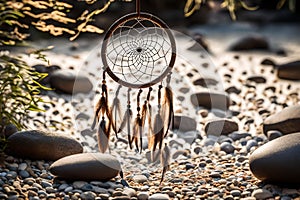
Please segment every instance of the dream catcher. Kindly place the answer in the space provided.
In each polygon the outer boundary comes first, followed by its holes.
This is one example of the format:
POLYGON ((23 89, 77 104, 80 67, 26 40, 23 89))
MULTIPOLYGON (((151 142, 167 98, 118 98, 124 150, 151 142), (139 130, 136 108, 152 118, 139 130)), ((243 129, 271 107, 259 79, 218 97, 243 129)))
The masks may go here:
POLYGON ((129 145, 130 148, 134 148, 141 153, 142 150, 143 136, 147 134, 148 142, 148 147, 154 161, 160 156, 161 164, 164 166, 163 175, 168 169, 170 154, 168 146, 162 142, 174 122, 173 97, 172 90, 170 85, 172 70, 176 57, 176 47, 174 38, 170 30, 166 24, 156 17, 150 14, 140 12, 140 0, 136 0, 136 12, 125 16, 118 20, 110 27, 105 36, 102 46, 101 54, 103 65, 103 70, 102 91, 100 99, 96 106, 95 113, 95 117, 92 128, 95 128, 98 123, 98 144, 100 152, 105 152, 108 147, 109 136, 113 133, 117 136, 122 132, 126 132, 129 145), (106 80, 107 75, 118 84, 111 106, 109 102, 107 81, 106 80), (119 94, 121 89, 127 89, 127 98, 126 107, 124 102, 120 103, 119 94), (123 114, 121 111, 121 106, 125 107, 123 114), (134 92, 137 98, 131 97, 134 92), (149 127, 145 131, 145 124, 149 127), (134 106, 137 110, 132 110, 134 106))

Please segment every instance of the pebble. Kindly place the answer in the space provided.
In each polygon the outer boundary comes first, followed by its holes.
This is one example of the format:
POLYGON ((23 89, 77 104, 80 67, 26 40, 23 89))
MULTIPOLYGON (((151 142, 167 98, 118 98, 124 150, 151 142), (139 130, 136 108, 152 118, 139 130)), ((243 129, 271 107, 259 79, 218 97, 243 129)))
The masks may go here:
POLYGON ((167 194, 157 193, 156 194, 152 194, 149 198, 149 200, 169 200, 169 196, 167 194))
POLYGON ((228 154, 230 154, 234 152, 235 148, 231 143, 227 142, 223 142, 220 146, 221 151, 223 151, 227 153, 228 154))
POLYGON ((230 194, 234 197, 240 197, 241 195, 241 191, 239 190, 234 190, 230 191, 230 194))
POLYGON ((145 175, 139 174, 141 175, 136 175, 133 177, 133 181, 137 183, 144 183, 148 181, 148 179, 145 175))
POLYGON ((269 141, 273 140, 282 136, 283 134, 279 131, 275 130, 271 130, 267 132, 267 136, 269 141))
POLYGON ((30 177, 30 175, 27 171, 23 170, 21 170, 20 172, 19 170, 19 174, 22 178, 26 178, 30 177))
POLYGON ((205 87, 214 86, 218 84, 218 81, 212 78, 200 78, 196 80, 192 83, 196 86, 200 86, 205 87))
POLYGON ((275 67, 273 66, 277 66, 276 65, 275 61, 269 58, 266 58, 261 61, 261 65, 269 65, 275 67))
POLYGON ((89 191, 88 191, 86 192, 85 192, 81 194, 80 193, 80 198, 83 200, 94 200, 95 199, 97 195, 93 192, 89 191))
POLYGON ((271 192, 267 190, 263 189, 256 189, 258 190, 254 190, 251 195, 251 196, 256 198, 257 199, 265 199, 272 198, 273 196, 271 192))
POLYGON ((148 200, 149 199, 149 195, 148 192, 139 192, 137 195, 138 200, 148 200))
POLYGON ((21 163, 20 165, 19 163, 18 170, 21 170, 19 171, 24 170, 27 168, 27 164, 25 163, 21 163))
POLYGON ((265 77, 261 76, 256 76, 258 75, 254 76, 251 76, 246 79, 249 81, 251 81, 257 83, 257 84, 266 83, 266 81, 267 81, 265 77))
POLYGON ((257 141, 252 139, 250 140, 248 140, 246 144, 246 148, 248 152, 250 151, 252 147, 257 147, 258 145, 257 141))
POLYGON ((123 195, 130 196, 128 197, 132 197, 136 196, 136 191, 132 188, 125 188, 123 191, 123 195))
POLYGON ((7 150, 8 154, 23 158, 30 158, 36 160, 56 160, 63 157, 74 154, 81 153, 83 149, 80 143, 73 139, 69 137, 63 136, 60 134, 53 133, 36 130, 31 130, 27 131, 20 131, 15 133, 8 138, 8 145, 7 150), (51 149, 51 151, 48 150, 51 149))

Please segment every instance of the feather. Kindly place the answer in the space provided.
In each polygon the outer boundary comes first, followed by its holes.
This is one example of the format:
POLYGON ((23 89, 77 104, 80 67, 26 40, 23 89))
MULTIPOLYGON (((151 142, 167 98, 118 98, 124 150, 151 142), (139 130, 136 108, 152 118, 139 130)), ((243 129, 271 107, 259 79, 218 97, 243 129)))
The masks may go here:
MULTIPOLYGON (((129 108, 128 107, 127 114, 127 127, 128 141, 130 141, 131 135, 131 125, 130 127, 132 118, 133 113, 132 115, 132 110, 129 108)), ((130 142, 129 143, 130 149, 132 149, 132 146, 130 142)))
POLYGON ((104 97, 102 96, 97 103, 95 107, 95 114, 92 126, 91 127, 92 130, 94 130, 96 125, 100 118, 100 112, 103 108, 106 102, 104 97))
POLYGON ((173 99, 173 93, 170 87, 165 87, 165 91, 164 100, 162 108, 163 109, 162 112, 164 116, 163 115, 164 120, 164 124, 165 122, 166 124, 165 128, 166 127, 164 135, 164 137, 166 137, 170 128, 172 121, 172 128, 174 125, 174 116, 173 99))
POLYGON ((152 149, 154 152, 156 149, 157 144, 159 144, 159 148, 160 150, 162 146, 163 134, 163 122, 160 114, 158 112, 155 117, 154 126, 153 124, 154 143, 152 149))
POLYGON ((109 131, 106 127, 106 122, 103 117, 100 123, 98 129, 97 135, 98 139, 98 143, 99 151, 103 153, 107 150, 108 146, 109 137, 110 135, 109 131))
POLYGON ((164 178, 164 174, 165 176, 166 171, 168 171, 170 167, 169 165, 170 161, 170 150, 168 146, 167 145, 166 143, 165 145, 161 152, 160 157, 160 162, 163 168, 161 179, 161 183, 160 181, 161 184, 164 178))
MULTIPOLYGON (((113 127, 117 138, 118 138, 117 133, 118 133, 117 131, 117 127, 118 115, 119 117, 120 118, 121 114, 121 104, 119 98, 118 99, 119 92, 122 86, 120 85, 117 90, 115 96, 114 101, 113 99, 113 103, 110 109, 111 113, 113 117, 112 118, 113 122, 111 123, 113 123, 113 127)), ((121 120, 121 119, 118 119, 120 120, 121 120)))
POLYGON ((132 139, 130 140, 130 144, 131 146, 134 141, 137 151, 141 151, 139 149, 139 142, 140 128, 141 120, 140 116, 137 116, 135 120, 132 133, 133 133, 132 135, 132 139))

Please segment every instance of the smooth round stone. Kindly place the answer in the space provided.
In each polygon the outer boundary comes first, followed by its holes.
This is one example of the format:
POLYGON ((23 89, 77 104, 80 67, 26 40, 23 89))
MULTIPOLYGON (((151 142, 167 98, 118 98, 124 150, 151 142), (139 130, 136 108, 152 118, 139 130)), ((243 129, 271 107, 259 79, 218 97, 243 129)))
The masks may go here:
POLYGON ((291 133, 300 132, 300 125, 299 127, 300 121, 300 105, 294 105, 296 106, 291 106, 286 108, 279 112, 267 118, 263 123, 263 130, 265 135, 267 135, 267 132, 271 130, 276 130, 280 131, 283 135, 291 133))
POLYGON ((252 147, 254 147, 258 146, 258 144, 256 140, 250 139, 252 140, 248 140, 246 144, 246 148, 248 152, 250 151, 252 147))
POLYGON ((282 133, 280 131, 274 130, 269 131, 267 132, 267 136, 269 141, 273 140, 282 136, 282 133))
POLYGON ((250 81, 254 82, 258 84, 262 83, 266 83, 266 81, 267 81, 265 77, 261 76, 251 76, 246 79, 249 81, 250 81))
POLYGON ((254 190, 251 195, 251 196, 256 198, 257 199, 265 199, 272 198, 273 196, 271 192, 265 189, 256 189, 258 190, 254 190))
POLYGON ((141 175, 136 175, 133 177, 133 181, 137 183, 143 183, 148 181, 148 179, 145 175, 139 174, 141 175))
POLYGON ((200 92, 191 95, 191 101, 194 106, 198 106, 207 108, 209 109, 214 108, 224 110, 228 110, 228 109, 230 105, 230 100, 229 96, 225 93, 215 92, 200 92))
POLYGON ((13 124, 9 124, 5 126, 4 133, 5 137, 7 138, 18 131, 18 128, 13 124))
POLYGON ((88 191, 86 192, 85 192, 81 194, 80 193, 80 198, 83 200, 94 200, 95 199, 97 195, 93 192, 89 191, 88 191))
POLYGON ((27 164, 25 163, 21 163, 20 165, 19 163, 18 170, 25 170, 27 168, 27 164))
POLYGON ((196 123, 195 119, 185 116, 176 115, 175 117, 174 115, 174 125, 173 129, 182 131, 183 132, 193 131, 196 130, 197 126, 197 121, 196 123))
POLYGON ((134 189, 130 188, 125 188, 122 193, 124 193, 122 194, 130 197, 132 197, 136 196, 136 191, 134 189))
POLYGON ((275 65, 277 65, 274 60, 273 60, 269 58, 266 58, 261 61, 261 65, 277 66, 275 65))
POLYGON ((22 169, 19 173, 19 174, 22 178, 26 178, 30 177, 30 175, 27 171, 23 170, 22 169))
POLYGON ((148 200, 149 196, 148 192, 139 192, 137 195, 138 200, 148 200))
POLYGON ((249 133, 242 133, 238 132, 234 132, 228 135, 228 137, 229 137, 234 141, 235 141, 245 138, 249 136, 251 136, 251 134, 249 133))
POLYGON ((149 198, 149 200, 169 200, 169 196, 167 194, 158 193, 151 195, 149 198))
POLYGON ((232 87, 228 87, 225 91, 230 94, 231 93, 240 94, 241 92, 242 91, 234 86, 230 86, 232 87))
POLYGON ((280 78, 290 80, 300 80, 300 61, 293 61, 295 62, 291 62, 283 64, 277 66, 277 76, 280 78))
POLYGON ((233 197, 237 197, 241 196, 241 191, 237 190, 234 190, 230 191, 230 193, 233 197))
POLYGON ((267 143, 255 150, 249 158, 249 162, 250 168, 253 174, 259 179, 263 181, 285 184, 300 184, 300 169, 300 133, 295 133, 293 134, 289 134, 273 140, 267 143))
POLYGON ((196 80, 192 83, 196 86, 209 87, 210 85, 214 86, 218 84, 218 81, 212 78, 200 78, 196 80))
POLYGON ((71 70, 57 70, 50 75, 50 81, 51 87, 58 90, 69 94, 80 93, 87 93, 91 91, 93 87, 93 85, 89 79, 85 76, 78 74, 71 70))
POLYGON ((252 36, 247 36, 243 38, 238 39, 235 43, 231 45, 230 50, 233 51, 238 51, 255 50, 268 50, 270 45, 269 44, 269 43, 265 37, 259 35, 256 35, 252 36))
POLYGON ((226 152, 228 154, 230 154, 234 152, 235 148, 231 143, 227 142, 223 142, 220 146, 220 150, 226 152))
POLYGON ((53 163, 50 167, 50 172, 55 175, 61 178, 67 179, 80 180, 108 180, 117 176, 121 168, 119 161, 114 157, 108 154, 96 153, 81 153, 83 154, 78 154, 65 157, 60 159, 53 163))
POLYGON ((8 143, 7 152, 8 154, 23 158, 27 158, 39 160, 56 160, 63 157, 74 154, 81 153, 83 149, 80 143, 73 139, 68 137, 53 133, 45 132, 37 130, 33 130, 29 131, 23 131, 17 132, 12 135, 8 138, 8 143))
POLYGON ((204 129, 207 135, 215 135, 213 136, 227 135, 233 132, 238 131, 239 128, 238 125, 235 121, 227 119, 219 119, 211 121, 210 121, 206 123, 204 129))

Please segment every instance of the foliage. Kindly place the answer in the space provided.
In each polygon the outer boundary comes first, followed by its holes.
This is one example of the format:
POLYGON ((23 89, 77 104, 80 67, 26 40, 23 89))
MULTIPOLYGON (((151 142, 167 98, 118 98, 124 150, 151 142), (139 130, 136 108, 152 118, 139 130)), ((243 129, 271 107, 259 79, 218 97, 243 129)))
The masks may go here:
POLYGON ((294 12, 296 7, 296 0, 280 0, 277 6, 277 9, 281 9, 287 2, 288 4, 288 6, 290 10, 294 12))
POLYGON ((3 132, 3 130, 8 123, 12 123, 19 128, 23 128, 26 126, 25 123, 28 118, 28 111, 41 111, 38 105, 38 103, 43 101, 39 95, 41 89, 48 89, 40 84, 39 81, 44 78, 46 74, 36 72, 33 68, 29 67, 23 59, 19 57, 11 55, 7 52, 2 52, 0 56, 0 119, 2 119, 2 123, 0 125, 0 132, 3 132))
POLYGON ((89 32, 101 34, 103 30, 93 25, 92 24, 94 17, 106 11, 113 1, 114 0, 110 0, 106 2, 87 0, 79 2, 72 0, 70 4, 65 1, 47 0, 42 1, 24 0, 19 1, 11 0, 0 0, 0 46, 7 45, 16 45, 17 42, 22 42, 29 36, 27 32, 30 27, 34 27, 40 31, 47 32, 54 36, 59 36, 65 34, 71 35, 71 40, 74 40, 81 32, 89 32), (74 13, 77 13, 73 6, 76 3, 83 3, 88 4, 89 7, 95 9, 88 10, 84 10, 79 15, 74 16, 74 13))
MULTIPOLYGON (((236 20, 236 18, 235 11, 239 8, 241 7, 246 9, 249 10, 255 10, 258 8, 256 7, 251 7, 246 4, 245 1, 241 0, 223 0, 223 2, 221 5, 222 7, 227 8, 230 13, 232 19, 235 20, 236 20)), ((187 0, 184 8, 185 16, 187 17, 193 14, 195 11, 200 9, 201 5, 207 2, 209 0, 187 0)))

